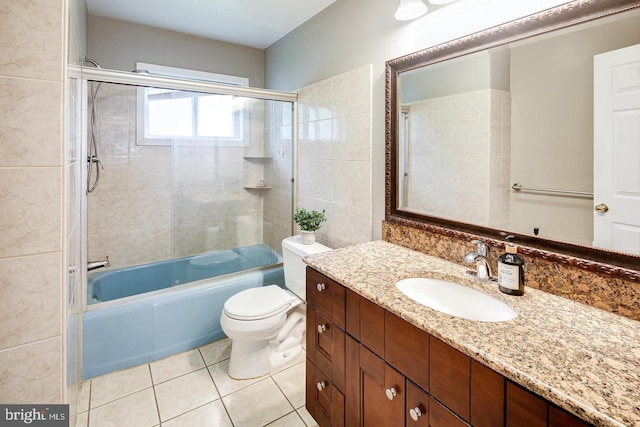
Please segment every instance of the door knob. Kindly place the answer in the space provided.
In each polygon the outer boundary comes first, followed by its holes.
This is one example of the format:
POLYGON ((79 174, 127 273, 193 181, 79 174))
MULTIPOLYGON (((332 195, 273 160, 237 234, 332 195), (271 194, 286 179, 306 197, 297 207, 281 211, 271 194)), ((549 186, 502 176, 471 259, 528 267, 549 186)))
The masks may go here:
POLYGON ((320 292, 321 292, 326 289, 326 287, 324 283, 318 283, 316 287, 319 293, 320 292))
POLYGON ((606 213, 609 209, 607 205, 603 203, 599 203, 601 204, 597 204, 594 208, 595 211, 599 213, 606 213))
POLYGON ((394 398, 397 394, 397 392, 395 388, 389 388, 391 389, 386 389, 386 395, 389 400, 393 400, 394 398))
POLYGON ((318 333, 320 334, 326 331, 327 328, 325 324, 322 324, 317 326, 318 333))
POLYGON ((422 416, 422 412, 420 408, 417 405, 416 407, 409 410, 409 413, 412 420, 417 422, 420 416, 422 416))
POLYGON ((323 380, 322 382, 318 382, 316 386, 318 390, 318 391, 322 391, 326 386, 325 382, 323 380))

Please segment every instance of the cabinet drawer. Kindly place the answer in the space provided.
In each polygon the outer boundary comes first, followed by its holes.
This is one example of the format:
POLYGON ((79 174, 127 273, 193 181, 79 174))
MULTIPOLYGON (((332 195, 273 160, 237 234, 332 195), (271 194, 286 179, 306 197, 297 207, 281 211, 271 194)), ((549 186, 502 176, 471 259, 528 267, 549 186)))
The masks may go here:
POLYGON ((318 312, 325 316, 343 330, 345 329, 345 288, 333 280, 312 269, 307 266, 306 275, 306 293, 307 303, 316 308, 318 312))
POLYGON ((441 402, 466 421, 469 421, 470 409, 470 358, 447 344, 431 336, 429 345, 430 361, 430 394, 441 402))
POLYGON ((306 407, 308 411, 321 427, 336 426, 344 426, 345 401, 344 396, 334 385, 329 378, 312 363, 307 359, 306 390, 306 407))
POLYGON ((385 312, 385 360, 394 367, 424 390, 429 390, 429 334, 389 312, 385 312))
POLYGON ((343 391, 345 386, 345 333, 327 318, 318 312, 313 307, 307 306, 307 356, 320 370, 329 375, 332 382, 337 388, 343 391))

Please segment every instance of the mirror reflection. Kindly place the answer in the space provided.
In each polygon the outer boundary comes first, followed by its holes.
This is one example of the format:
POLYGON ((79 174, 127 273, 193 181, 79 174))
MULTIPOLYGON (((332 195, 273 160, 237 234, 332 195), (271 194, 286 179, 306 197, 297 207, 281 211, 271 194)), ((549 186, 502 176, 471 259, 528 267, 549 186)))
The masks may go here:
POLYGON ((640 255, 640 12, 633 11, 404 72, 399 75, 398 177, 397 202, 399 210, 550 239, 640 255))

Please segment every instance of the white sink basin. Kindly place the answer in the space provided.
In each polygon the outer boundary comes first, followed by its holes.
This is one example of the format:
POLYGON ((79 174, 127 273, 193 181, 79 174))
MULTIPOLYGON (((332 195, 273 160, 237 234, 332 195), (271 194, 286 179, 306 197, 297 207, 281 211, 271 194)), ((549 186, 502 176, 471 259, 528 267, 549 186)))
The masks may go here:
POLYGON ((506 321, 514 318, 518 315, 513 309, 498 299, 479 290, 452 282, 444 280, 425 278, 409 278, 397 282, 396 287, 407 296, 417 302, 435 310, 454 316, 472 320, 492 322, 506 321))

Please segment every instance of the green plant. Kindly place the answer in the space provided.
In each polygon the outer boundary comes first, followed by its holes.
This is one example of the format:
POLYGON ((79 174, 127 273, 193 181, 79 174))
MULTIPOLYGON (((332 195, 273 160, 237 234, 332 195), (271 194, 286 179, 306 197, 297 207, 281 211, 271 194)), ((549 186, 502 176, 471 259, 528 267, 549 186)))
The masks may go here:
POLYGON ((321 212, 314 210, 307 211, 303 208, 297 208, 294 214, 293 218, 296 223, 302 231, 317 231, 326 220, 325 209, 321 212))

